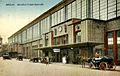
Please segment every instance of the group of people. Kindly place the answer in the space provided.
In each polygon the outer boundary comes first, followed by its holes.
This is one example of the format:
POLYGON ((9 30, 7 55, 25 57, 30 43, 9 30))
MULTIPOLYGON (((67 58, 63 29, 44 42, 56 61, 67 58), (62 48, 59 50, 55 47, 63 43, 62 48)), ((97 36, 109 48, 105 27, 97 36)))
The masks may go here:
MULTIPOLYGON (((51 63, 50 62, 50 58, 48 56, 43 58, 42 58, 41 62, 47 64, 51 63)), ((81 61, 82 67, 85 67, 85 63, 87 60, 86 61, 87 58, 81 56, 81 61)), ((67 56, 63 56, 62 59, 62 63, 66 64, 67 62, 68 64, 68 57, 67 56)), ((100 55, 99 52, 96 52, 95 55, 95 59, 99 59, 100 55)))
MULTIPOLYGON (((82 68, 85 67, 85 63, 88 62, 89 64, 89 60, 92 58, 87 58, 82 56, 81 59, 82 68)), ((96 60, 100 60, 101 58, 100 57, 100 53, 98 51, 96 52, 95 53, 94 59, 96 60)))
POLYGON ((49 57, 43 57, 45 58, 41 58, 41 63, 45 63, 46 65, 50 63, 49 61, 49 57))

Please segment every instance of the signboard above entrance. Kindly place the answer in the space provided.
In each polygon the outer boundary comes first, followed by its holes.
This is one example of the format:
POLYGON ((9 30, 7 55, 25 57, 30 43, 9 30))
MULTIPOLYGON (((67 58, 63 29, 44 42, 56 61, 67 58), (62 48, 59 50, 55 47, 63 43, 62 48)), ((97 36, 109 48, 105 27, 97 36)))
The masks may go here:
POLYGON ((60 49, 53 49, 54 52, 60 52, 60 49))

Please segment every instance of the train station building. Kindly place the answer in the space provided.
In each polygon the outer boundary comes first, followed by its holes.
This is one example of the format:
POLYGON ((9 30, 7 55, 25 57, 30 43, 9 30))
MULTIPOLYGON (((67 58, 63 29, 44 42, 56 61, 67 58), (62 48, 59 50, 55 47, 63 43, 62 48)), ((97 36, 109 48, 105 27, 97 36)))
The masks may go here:
POLYGON ((66 56, 70 59, 68 59, 68 63, 76 63, 78 62, 78 58, 82 56, 86 58, 93 57, 96 51, 99 51, 102 56, 106 55, 111 56, 114 60, 115 64, 120 62, 120 0, 63 0, 47 11, 42 14, 31 22, 29 23, 21 29, 16 32, 8 38, 9 44, 9 51, 14 52, 22 53, 26 58, 40 57, 44 57, 47 56, 52 59, 53 62, 62 62, 62 57, 66 56))

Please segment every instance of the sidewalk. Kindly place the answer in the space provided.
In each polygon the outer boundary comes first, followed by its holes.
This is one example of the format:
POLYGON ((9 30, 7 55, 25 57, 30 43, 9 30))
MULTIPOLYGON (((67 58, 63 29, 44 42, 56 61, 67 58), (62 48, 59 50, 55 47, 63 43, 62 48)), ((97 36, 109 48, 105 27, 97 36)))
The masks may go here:
MULTIPOLYGON (((65 66, 74 67, 78 67, 83 68, 81 64, 69 64, 57 63, 53 63, 51 64, 58 65, 65 66)), ((116 66, 116 69, 115 70, 120 72, 120 66, 116 66)), ((85 68, 89 68, 89 66, 87 65, 85 65, 85 68)))
POLYGON ((120 71, 120 66, 116 66, 116 69, 114 70, 120 71))
MULTIPOLYGON (((57 65, 60 66, 58 65, 62 66, 75 67, 83 68, 81 64, 70 64, 58 63, 52 62, 54 63, 50 63, 53 65, 57 65)), ((115 70, 120 72, 120 66, 116 66, 116 69, 115 70)), ((26 62, 29 62, 29 59, 25 59, 22 61, 26 62)), ((89 68, 88 63, 87 65, 86 63, 85 68, 89 68)), ((0 60, 4 60, 1 58, 0 56, 0 60)), ((15 60, 17 59, 13 59, 11 60, 15 60)))

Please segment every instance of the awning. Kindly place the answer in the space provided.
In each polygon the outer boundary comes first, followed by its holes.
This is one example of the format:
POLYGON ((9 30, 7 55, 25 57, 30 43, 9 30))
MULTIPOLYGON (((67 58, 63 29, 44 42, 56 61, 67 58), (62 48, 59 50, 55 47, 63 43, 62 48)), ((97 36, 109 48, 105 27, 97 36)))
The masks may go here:
POLYGON ((94 47, 95 46, 104 44, 105 43, 95 42, 84 42, 80 43, 70 44, 65 44, 57 45, 47 46, 38 48, 34 48, 34 50, 37 50, 48 49, 61 48, 69 48, 82 47, 90 47, 88 46, 94 47))

